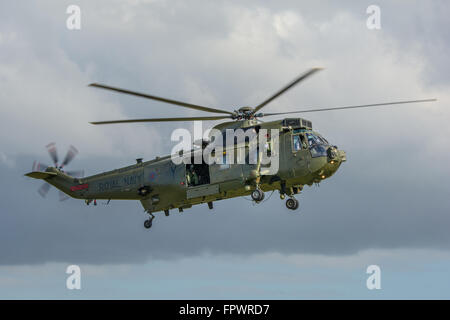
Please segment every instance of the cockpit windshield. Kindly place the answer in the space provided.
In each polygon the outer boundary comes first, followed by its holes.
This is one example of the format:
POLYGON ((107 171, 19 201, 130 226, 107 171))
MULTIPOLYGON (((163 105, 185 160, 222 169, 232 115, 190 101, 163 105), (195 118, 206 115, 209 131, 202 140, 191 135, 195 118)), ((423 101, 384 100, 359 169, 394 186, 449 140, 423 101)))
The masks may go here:
POLYGON ((327 140, 321 136, 313 133, 306 133, 308 144, 311 154, 312 158, 313 157, 327 156, 327 149, 329 144, 327 140))

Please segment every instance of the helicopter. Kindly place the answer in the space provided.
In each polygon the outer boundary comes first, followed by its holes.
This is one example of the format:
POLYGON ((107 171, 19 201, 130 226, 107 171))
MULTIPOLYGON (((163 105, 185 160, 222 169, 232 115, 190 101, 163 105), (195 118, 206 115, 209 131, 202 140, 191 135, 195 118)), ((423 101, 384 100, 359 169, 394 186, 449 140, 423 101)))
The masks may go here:
MULTIPOLYGON (((64 171, 58 164, 30 172, 25 176, 43 180, 72 198, 85 200, 87 205, 100 199, 109 200, 139 200, 149 217, 144 222, 144 228, 151 229, 155 212, 164 212, 168 217, 171 210, 183 211, 195 205, 206 203, 211 210, 215 201, 249 195, 254 203, 261 203, 265 197, 265 192, 278 191, 281 199, 287 198, 285 204, 289 210, 298 210, 299 202, 295 196, 300 193, 306 185, 311 186, 331 177, 347 159, 346 153, 331 143, 318 132, 313 130, 311 120, 292 117, 263 122, 260 118, 293 114, 330 111, 436 101, 436 99, 413 100, 337 107, 309 109, 285 112, 263 113, 262 109, 271 102, 323 68, 311 68, 299 76, 255 107, 244 106, 232 111, 207 107, 115 87, 98 83, 90 83, 91 87, 149 99, 181 107, 215 114, 210 116, 157 118, 116 120, 89 122, 94 125, 149 122, 177 122, 211 120, 229 120, 212 127, 218 135, 194 143, 194 148, 146 161, 140 158, 132 165, 86 177, 75 177, 64 171), (215 147, 217 142, 226 136, 226 132, 235 132, 240 131, 257 133, 256 138, 240 140, 234 139, 223 148, 215 147), (275 155, 278 162, 276 172, 268 170, 267 163, 263 164, 261 154, 265 153, 275 155), (212 151, 213 157, 226 159, 221 162, 210 162, 201 157, 201 161, 189 161, 208 148, 212 151), (244 161, 239 163, 227 162, 226 157, 239 149, 243 154, 244 161), (275 143, 270 133, 264 135, 267 139, 262 147, 258 142, 261 138, 260 132, 269 132, 277 132, 275 143), (249 161, 251 144, 257 144, 255 161, 249 161), (177 156, 184 161, 173 162, 177 156)), ((55 160, 54 152, 50 155, 55 160)))

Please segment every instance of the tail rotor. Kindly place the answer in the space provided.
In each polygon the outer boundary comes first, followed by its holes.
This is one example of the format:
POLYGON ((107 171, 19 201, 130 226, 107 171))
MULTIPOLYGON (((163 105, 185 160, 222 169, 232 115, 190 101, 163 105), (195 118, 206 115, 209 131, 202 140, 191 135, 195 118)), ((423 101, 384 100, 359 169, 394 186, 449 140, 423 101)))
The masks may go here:
POLYGON ((38 189, 38 193, 44 198, 45 198, 49 191, 51 186, 49 183, 45 182, 45 183, 41 185, 42 186, 38 189))
MULTIPOLYGON (((59 166, 58 162, 59 160, 56 145, 54 141, 46 146, 48 152, 53 162, 55 168, 68 175, 77 178, 82 178, 84 175, 84 170, 79 170, 65 171, 61 170, 70 163, 75 157, 78 153, 78 151, 75 147, 71 145, 63 161, 59 166)), ((45 172, 49 166, 38 161, 33 161, 32 171, 38 171, 45 172)), ((38 192, 44 199, 52 186, 46 182, 38 189, 38 192)), ((69 198, 64 192, 60 191, 59 194, 59 200, 62 201, 66 200, 69 198)))
POLYGON ((55 167, 58 168, 58 157, 55 143, 54 142, 49 144, 46 147, 48 151, 50 156, 53 161, 55 167))
POLYGON ((71 162, 78 153, 78 151, 75 147, 71 145, 64 159, 62 165, 61 163, 60 169, 61 169, 71 162))

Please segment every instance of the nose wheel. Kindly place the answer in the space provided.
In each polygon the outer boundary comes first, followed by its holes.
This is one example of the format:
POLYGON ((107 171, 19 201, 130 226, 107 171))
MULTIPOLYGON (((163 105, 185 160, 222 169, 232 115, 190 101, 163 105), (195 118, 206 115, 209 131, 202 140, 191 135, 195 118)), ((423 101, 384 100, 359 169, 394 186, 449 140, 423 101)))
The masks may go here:
POLYGON ((292 197, 286 200, 286 207, 291 210, 295 210, 298 209, 299 205, 299 201, 296 199, 292 197))

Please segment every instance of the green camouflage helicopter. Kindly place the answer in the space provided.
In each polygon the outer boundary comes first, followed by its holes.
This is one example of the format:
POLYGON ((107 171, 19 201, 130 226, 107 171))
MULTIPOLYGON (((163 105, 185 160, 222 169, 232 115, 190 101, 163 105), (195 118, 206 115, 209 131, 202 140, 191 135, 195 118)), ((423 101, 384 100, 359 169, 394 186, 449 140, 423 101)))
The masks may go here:
POLYGON ((288 118, 264 123, 258 119, 268 116, 391 105, 435 101, 431 99, 384 103, 272 113, 262 113, 261 109, 285 92, 321 69, 313 67, 254 108, 244 107, 234 111, 210 108, 95 83, 89 86, 159 101, 201 111, 220 114, 202 117, 159 118, 90 122, 95 125, 124 123, 211 120, 231 119, 212 128, 222 132, 224 139, 227 131, 261 132, 265 129, 278 132, 276 151, 271 140, 266 143, 264 149, 256 147, 256 161, 249 161, 251 139, 238 140, 234 139, 223 148, 213 149, 212 154, 219 157, 238 150, 243 151, 246 160, 240 163, 208 162, 202 158, 198 162, 193 161, 196 154, 214 146, 214 139, 204 139, 189 151, 182 151, 177 155, 185 160, 179 164, 174 162, 174 154, 143 162, 140 158, 132 165, 118 169, 86 177, 76 177, 78 173, 64 172, 63 167, 77 154, 72 148, 60 166, 54 145, 50 145, 49 151, 54 163, 53 167, 36 167, 25 176, 44 180, 72 198, 84 199, 87 205, 98 199, 113 200, 139 200, 150 217, 144 223, 145 228, 151 228, 155 212, 163 211, 167 217, 170 210, 177 208, 179 212, 198 204, 207 203, 211 210, 214 202, 219 200, 250 195, 257 204, 264 199, 264 192, 278 190, 282 200, 287 196, 286 205, 287 209, 296 210, 300 205, 295 197, 306 185, 310 186, 332 176, 346 159, 346 153, 331 144, 317 132, 313 131, 311 122, 302 118, 288 118), (260 154, 265 152, 277 155, 277 172, 269 172, 268 165, 262 163, 260 154))

